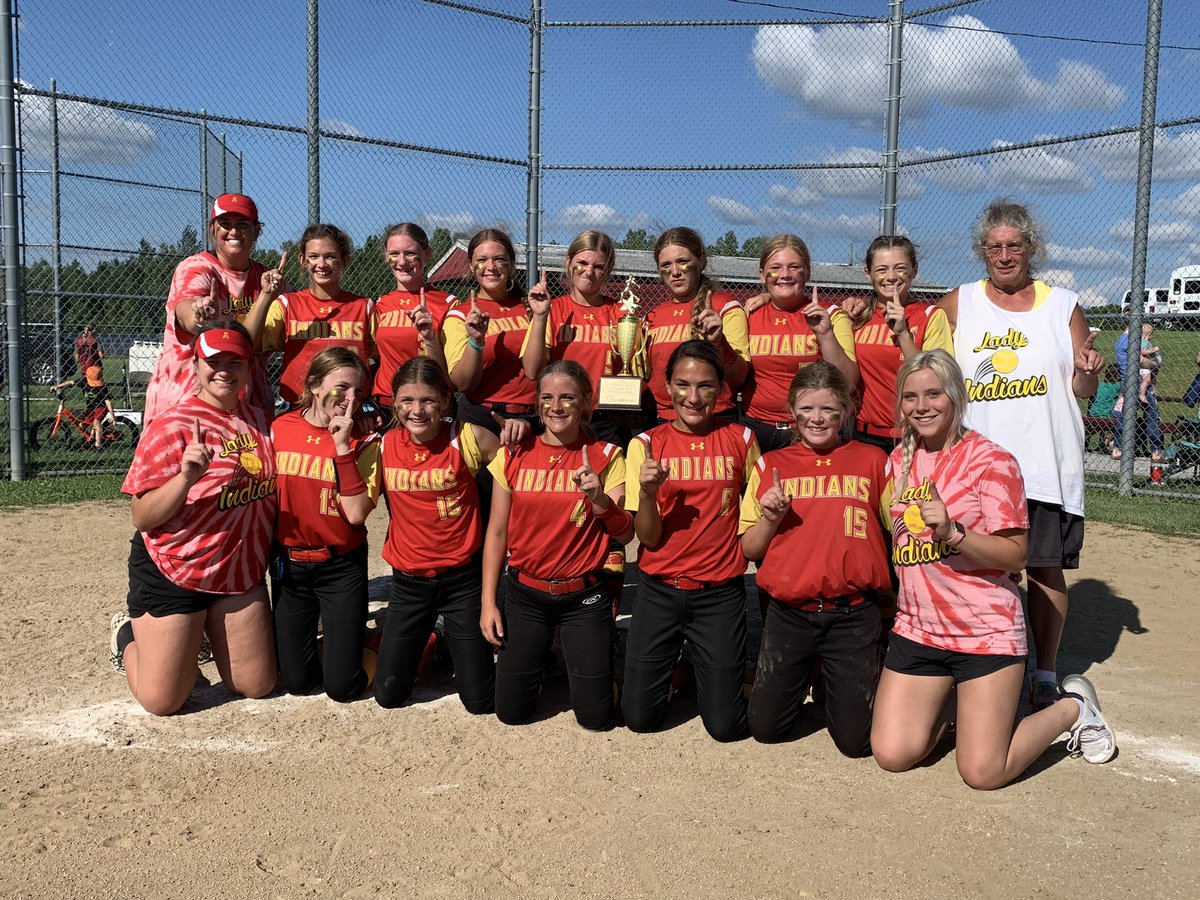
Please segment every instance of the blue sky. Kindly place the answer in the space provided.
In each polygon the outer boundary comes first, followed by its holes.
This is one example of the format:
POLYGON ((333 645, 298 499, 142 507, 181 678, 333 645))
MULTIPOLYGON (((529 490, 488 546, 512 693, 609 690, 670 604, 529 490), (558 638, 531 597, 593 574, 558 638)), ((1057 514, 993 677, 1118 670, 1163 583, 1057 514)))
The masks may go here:
MULTIPOLYGON (((829 163, 876 164, 883 146, 887 29, 876 25, 683 28, 551 28, 546 32, 542 152, 547 165, 704 165, 829 163)), ((1044 3, 990 0, 924 17, 905 26, 903 160, 1138 124, 1141 98, 1142 49, 1110 43, 1143 39, 1145 9, 1115 0, 1044 3), (1027 34, 1067 36, 1081 40, 1045 40, 1027 34)), ((21 5, 20 78, 43 89, 56 76, 60 91, 297 126, 305 122, 304 0, 250 4, 211 0, 193 23, 173 4, 24 1, 21 5)), ((518 159, 527 151, 528 44, 523 26, 410 0, 326 0, 321 21, 322 121, 334 131, 518 159)), ((1081 291, 1086 301, 1117 300, 1129 278, 1137 141, 1120 138, 908 168, 902 178, 898 223, 923 248, 922 274, 950 285, 979 273, 967 245, 972 219, 991 197, 1006 194, 1034 205, 1048 234, 1047 279, 1081 291)), ((741 238, 792 230, 806 239, 820 261, 844 261, 878 233, 881 184, 877 172, 867 170, 655 173, 546 172, 542 201, 545 239, 566 241, 581 227, 602 227, 619 239, 628 228, 692 224, 712 239, 731 229, 741 238)), ((322 146, 322 217, 346 226, 358 240, 401 218, 465 230, 502 221, 524 238, 526 176, 521 168, 327 141, 322 146)), ((60 108, 66 170, 165 184, 196 185, 198 140, 195 125, 65 104, 60 108)), ((120 247, 176 239, 183 224, 200 220, 196 197, 68 179, 64 183, 64 236, 69 243, 120 247)), ((1200 124, 1172 129, 1158 141, 1148 283, 1163 284, 1174 266, 1200 258, 1200 124)), ((302 136, 217 125, 246 157, 246 188, 263 208, 267 246, 298 235, 306 220, 306 155, 302 136)), ((547 1, 546 21, 670 19, 842 18, 834 13, 886 16, 887 2, 617 2, 547 1)), ((1200 50, 1163 48, 1158 105, 1160 121, 1200 114, 1200 50)), ((27 167, 45 166, 47 103, 31 97, 23 107, 27 167)), ((1165 0, 1164 44, 1198 45, 1194 3, 1165 0)), ((48 232, 46 178, 26 177, 28 239, 43 240, 48 232)), ((529 5, 518 0, 479 0, 489 8, 524 16, 529 5)))

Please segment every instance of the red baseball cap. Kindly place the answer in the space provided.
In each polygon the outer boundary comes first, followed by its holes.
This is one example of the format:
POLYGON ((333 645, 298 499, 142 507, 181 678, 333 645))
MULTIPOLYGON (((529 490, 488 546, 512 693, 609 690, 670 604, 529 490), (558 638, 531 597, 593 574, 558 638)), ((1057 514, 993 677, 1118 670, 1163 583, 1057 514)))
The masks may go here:
POLYGON ((245 360, 251 359, 253 355, 253 349, 249 339, 238 331, 233 329, 216 327, 206 330, 200 333, 193 343, 193 353, 200 358, 209 359, 223 352, 231 353, 245 360))
POLYGON ((212 208, 211 219, 215 220, 222 215, 233 214, 242 216, 252 222, 258 222, 258 211, 255 203, 250 197, 240 194, 223 194, 215 200, 212 208))

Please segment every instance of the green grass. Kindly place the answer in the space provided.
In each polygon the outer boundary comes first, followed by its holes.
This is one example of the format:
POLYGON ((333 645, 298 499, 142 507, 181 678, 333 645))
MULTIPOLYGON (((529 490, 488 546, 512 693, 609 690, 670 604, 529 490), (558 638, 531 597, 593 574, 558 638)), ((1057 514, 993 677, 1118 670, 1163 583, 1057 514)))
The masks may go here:
MULTIPOLYGON (((1160 396, 1182 397, 1198 372, 1196 357, 1200 349, 1200 332, 1156 328, 1151 342, 1160 347, 1163 359, 1157 382, 1157 391, 1160 396)), ((1116 322, 1106 317, 1099 317, 1090 324, 1101 329, 1094 346, 1103 354, 1109 363, 1115 363, 1114 344, 1122 329, 1124 322, 1116 322)), ((1194 416, 1195 412, 1179 403, 1160 402, 1161 419, 1164 423, 1173 422, 1178 416, 1194 416)))
POLYGON ((0 509, 124 499, 120 489, 124 475, 96 475, 90 476, 43 478, 35 478, 20 482, 0 482, 0 509))
POLYGON ((1123 497, 1114 492, 1098 488, 1088 488, 1086 492, 1086 512, 1088 521, 1136 527, 1160 534, 1169 535, 1200 536, 1200 503, 1140 495, 1123 497))

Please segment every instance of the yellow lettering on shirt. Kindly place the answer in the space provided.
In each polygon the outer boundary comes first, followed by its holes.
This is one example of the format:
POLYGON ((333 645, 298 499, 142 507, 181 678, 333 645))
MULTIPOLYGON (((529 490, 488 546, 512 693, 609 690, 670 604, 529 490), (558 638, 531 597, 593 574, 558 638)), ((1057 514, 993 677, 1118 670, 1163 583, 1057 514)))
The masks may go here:
POLYGON ((969 402, 995 401, 1045 395, 1049 392, 1045 375, 1035 375, 1020 379, 1010 379, 997 373, 986 383, 977 382, 969 378, 964 379, 969 402))
POLYGON ((724 481, 733 479, 737 471, 734 456, 683 456, 681 457, 666 457, 659 462, 667 467, 670 479, 678 481, 724 481))
POLYGON ((292 321, 288 323, 288 338, 297 340, 328 339, 359 341, 364 340, 365 330, 365 323, 358 320, 352 321, 292 321))
POLYGON ((457 480, 452 468, 416 469, 393 467, 384 467, 384 482, 386 490, 400 492, 440 491, 456 488, 457 480))
POLYGON ((972 352, 980 352, 984 350, 994 350, 1004 348, 1020 349, 1028 345, 1028 338, 1021 332, 1011 327, 1004 335, 994 336, 989 332, 985 331, 979 345, 974 348, 972 352))

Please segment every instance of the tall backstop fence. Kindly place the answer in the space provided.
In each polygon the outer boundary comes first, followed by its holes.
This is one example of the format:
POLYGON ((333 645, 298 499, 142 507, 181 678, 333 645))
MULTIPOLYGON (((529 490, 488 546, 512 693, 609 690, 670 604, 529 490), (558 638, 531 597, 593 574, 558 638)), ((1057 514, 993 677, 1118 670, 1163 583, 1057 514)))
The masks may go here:
POLYGON ((552 0, 355 0, 237 4, 216 0, 199 13, 133 0, 86 6, 10 0, 16 193, 16 262, 4 271, 19 279, 6 326, 8 477, 123 469, 133 449, 128 439, 99 454, 37 435, 30 427, 58 413, 48 387, 76 376, 75 340, 94 322, 113 399, 135 427, 148 368, 162 334, 166 292, 174 265, 205 245, 211 198, 234 189, 255 197, 265 225, 257 253, 273 263, 316 217, 347 229, 358 248, 343 282, 353 292, 376 296, 390 287, 379 238, 388 223, 415 220, 434 240, 433 266, 480 226, 501 226, 512 234, 533 269, 584 227, 605 230, 627 251, 647 250, 664 229, 686 223, 706 236, 715 275, 750 288, 763 237, 784 231, 802 235, 830 279, 860 284, 864 249, 876 234, 896 230, 917 241, 922 279, 947 288, 984 276, 973 248, 974 222, 991 198, 1003 195, 1031 206, 1045 231, 1039 278, 1077 292, 1109 360, 1124 327, 1149 322, 1161 357, 1143 403, 1140 376, 1127 370, 1124 400, 1143 427, 1119 434, 1103 398, 1085 408, 1090 483, 1187 499, 1200 498, 1200 427, 1188 390, 1200 369, 1200 55, 1187 3, 982 0, 925 5, 884 0, 843 3, 824 13, 738 0, 583 5, 552 0))

